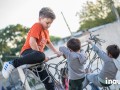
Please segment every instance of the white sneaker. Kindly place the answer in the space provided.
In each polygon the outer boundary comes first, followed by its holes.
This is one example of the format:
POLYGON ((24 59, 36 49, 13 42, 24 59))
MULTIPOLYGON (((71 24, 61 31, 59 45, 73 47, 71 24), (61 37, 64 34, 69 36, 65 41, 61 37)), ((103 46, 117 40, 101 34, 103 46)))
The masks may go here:
POLYGON ((12 71, 15 67, 9 62, 5 62, 2 69, 2 74, 5 79, 7 79, 11 73, 12 71))

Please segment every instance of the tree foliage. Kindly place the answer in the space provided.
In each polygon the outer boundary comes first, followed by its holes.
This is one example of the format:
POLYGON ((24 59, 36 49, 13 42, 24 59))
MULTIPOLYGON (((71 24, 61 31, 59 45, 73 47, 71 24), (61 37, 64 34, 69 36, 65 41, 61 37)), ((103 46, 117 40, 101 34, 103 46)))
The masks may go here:
POLYGON ((18 24, 16 25, 10 25, 6 27, 5 28, 0 30, 0 59, 1 57, 2 61, 5 61, 9 59, 11 59, 7 57, 10 56, 14 56, 19 55, 20 50, 25 40, 26 34, 28 32, 29 28, 23 27, 22 25, 18 24))
POLYGON ((55 36, 50 36, 50 40, 56 43, 62 38, 55 36))
POLYGON ((28 32, 29 28, 23 27, 22 25, 18 24, 16 25, 10 25, 5 28, 0 30, 0 54, 2 58, 2 60, 5 60, 5 56, 6 57, 10 55, 15 56, 16 54, 17 56, 22 46, 24 41, 25 41, 26 33, 28 32))
MULTIPOLYGON (((115 13, 114 13, 112 5, 115 3, 111 0, 96 0, 96 3, 95 3, 91 1, 87 1, 85 5, 83 7, 82 11, 77 12, 78 16, 79 14, 80 22, 80 26, 79 30, 86 30, 91 28, 94 27, 105 24, 115 21, 116 19, 115 13)), ((120 12, 120 7, 117 7, 118 12, 120 12)))

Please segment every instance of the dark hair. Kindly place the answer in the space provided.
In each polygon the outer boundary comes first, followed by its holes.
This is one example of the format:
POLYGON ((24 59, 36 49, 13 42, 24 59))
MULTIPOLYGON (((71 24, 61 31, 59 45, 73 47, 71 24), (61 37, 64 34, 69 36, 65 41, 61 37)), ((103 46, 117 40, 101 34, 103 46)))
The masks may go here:
POLYGON ((39 17, 43 17, 48 18, 55 19, 56 17, 53 11, 48 7, 43 7, 39 12, 39 17))
POLYGON ((120 50, 118 46, 116 45, 109 45, 106 49, 108 54, 111 54, 112 57, 116 59, 117 59, 117 58, 119 55, 120 54, 120 50))
POLYGON ((79 50, 80 50, 81 46, 81 43, 79 39, 74 38, 70 39, 67 43, 67 47, 73 51, 75 52, 79 50))

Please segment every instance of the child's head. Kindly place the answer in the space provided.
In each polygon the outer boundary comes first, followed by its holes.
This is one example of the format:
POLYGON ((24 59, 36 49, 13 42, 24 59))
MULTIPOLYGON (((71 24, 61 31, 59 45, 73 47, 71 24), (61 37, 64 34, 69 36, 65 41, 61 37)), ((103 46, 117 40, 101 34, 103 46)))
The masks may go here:
POLYGON ((67 47, 71 50, 75 52, 79 51, 81 47, 81 43, 79 39, 73 38, 71 39, 67 42, 67 47))
POLYGON ((106 49, 109 56, 115 59, 117 59, 120 53, 120 50, 118 46, 116 45, 109 45, 106 49))
POLYGON ((56 17, 53 11, 48 7, 45 7, 41 9, 39 13, 39 20, 42 25, 44 29, 48 29, 52 23, 53 21, 56 17))

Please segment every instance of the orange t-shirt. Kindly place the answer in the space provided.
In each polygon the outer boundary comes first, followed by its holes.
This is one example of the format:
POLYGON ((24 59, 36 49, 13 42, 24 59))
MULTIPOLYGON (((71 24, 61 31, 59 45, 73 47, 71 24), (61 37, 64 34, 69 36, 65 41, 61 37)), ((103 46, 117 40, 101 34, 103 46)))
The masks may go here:
POLYGON ((46 44, 47 43, 51 42, 50 41, 49 35, 49 31, 48 30, 44 30, 41 24, 39 23, 35 23, 31 28, 28 33, 27 38, 21 50, 21 53, 27 49, 30 49, 31 48, 29 43, 30 37, 32 37, 36 38, 36 41, 39 47, 40 47, 39 50, 41 52, 43 52, 46 44))

